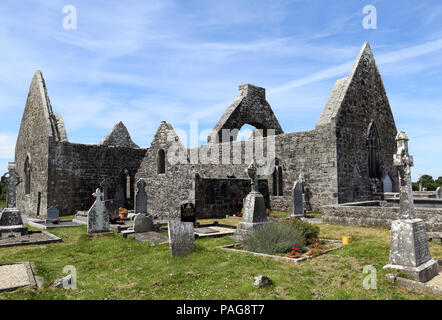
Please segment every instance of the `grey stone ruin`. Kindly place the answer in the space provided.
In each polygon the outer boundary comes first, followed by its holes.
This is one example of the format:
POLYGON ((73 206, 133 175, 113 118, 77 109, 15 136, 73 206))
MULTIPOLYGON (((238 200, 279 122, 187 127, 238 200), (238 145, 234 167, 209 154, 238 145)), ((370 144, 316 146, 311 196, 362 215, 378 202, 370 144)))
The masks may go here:
POLYGON ((384 269, 394 269, 402 271, 412 277, 421 282, 425 282, 430 280, 438 274, 438 264, 436 260, 431 258, 427 240, 425 222, 421 219, 417 219, 415 215, 411 179, 411 166, 413 166, 413 158, 408 152, 408 138, 404 132, 400 131, 396 136, 397 146, 397 153, 393 156, 394 164, 398 169, 399 176, 400 198, 400 219, 392 222, 391 229, 390 260, 388 265, 384 266, 384 269))
POLYGON ((299 180, 295 181, 294 185, 292 189, 293 205, 291 217, 303 217, 305 216, 304 209, 304 200, 303 196, 304 190, 303 183, 304 183, 302 175, 300 175, 299 180))
POLYGON ((258 190, 258 169, 255 158, 249 166, 246 171, 249 176, 251 180, 251 192, 247 196, 244 202, 244 211, 241 222, 237 226, 233 239, 238 242, 242 242, 252 233, 264 224, 269 223, 268 218, 266 212, 266 208, 264 198, 262 194, 258 190))
POLYGON ((193 224, 192 222, 182 222, 177 220, 173 220, 168 222, 168 227, 169 243, 172 257, 183 256, 189 253, 194 250, 195 246, 195 240, 193 224))
POLYGON ((54 219, 59 219, 59 210, 55 207, 51 207, 47 209, 46 223, 52 223, 54 219))
POLYGON ((8 182, 7 197, 7 208, 3 209, 0 214, 0 238, 2 237, 17 236, 27 234, 28 228, 24 226, 22 218, 19 211, 16 207, 16 188, 18 184, 20 184, 21 180, 20 176, 16 173, 16 166, 14 162, 8 162, 8 172, 4 174, 2 178, 6 178, 8 182))
POLYGON ((136 184, 135 203, 135 207, 134 209, 135 213, 142 213, 146 215, 147 213, 147 198, 146 187, 146 183, 144 179, 140 178, 137 182, 136 184))
POLYGON ((110 227, 110 223, 109 214, 104 203, 101 199, 102 195, 100 190, 98 187, 93 195, 96 199, 94 203, 88 212, 87 223, 87 229, 88 233, 100 233, 109 232, 110 227))
POLYGON ((442 198, 442 187, 438 187, 435 192, 436 192, 437 198, 442 198))
POLYGON ((140 233, 153 231, 154 227, 153 221, 151 217, 149 217, 142 213, 137 213, 134 219, 134 232, 136 233, 140 233))

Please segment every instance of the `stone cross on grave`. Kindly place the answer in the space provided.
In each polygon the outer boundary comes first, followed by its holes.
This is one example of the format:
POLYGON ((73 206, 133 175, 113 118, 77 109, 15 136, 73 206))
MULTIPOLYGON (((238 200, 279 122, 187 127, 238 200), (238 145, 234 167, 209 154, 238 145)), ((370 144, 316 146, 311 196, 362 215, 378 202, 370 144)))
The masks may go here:
POLYGON ((96 201, 101 201, 102 197, 102 194, 100 189, 98 187, 95 192, 94 194, 93 192, 93 195, 96 199, 96 201))
POLYGON ((10 208, 15 208, 16 206, 16 187, 20 184, 22 180, 21 178, 16 171, 16 166, 15 162, 9 162, 8 165, 8 172, 6 173, 2 176, 2 181, 6 178, 8 182, 7 201, 7 207, 10 208))
POLYGON ((399 131, 396 137, 397 145, 397 153, 393 157, 394 165, 398 168, 400 189, 400 215, 401 219, 415 219, 413 196, 411 178, 411 168, 414 164, 413 162, 413 158, 408 152, 408 142, 409 140, 404 131, 399 131))
POLYGON ((257 192, 258 190, 258 179, 259 177, 257 171, 257 164, 255 158, 254 158, 248 167, 246 171, 249 176, 251 180, 251 191, 253 192, 257 192))

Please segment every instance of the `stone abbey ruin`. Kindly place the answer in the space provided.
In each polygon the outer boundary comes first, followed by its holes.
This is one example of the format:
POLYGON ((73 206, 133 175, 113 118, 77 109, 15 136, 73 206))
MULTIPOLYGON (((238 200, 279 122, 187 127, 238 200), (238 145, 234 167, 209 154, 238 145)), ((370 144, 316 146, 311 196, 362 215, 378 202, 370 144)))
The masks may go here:
POLYGON ((185 150, 171 124, 162 121, 149 148, 141 148, 134 143, 122 122, 118 123, 103 141, 96 145, 77 144, 68 140, 62 117, 53 113, 45 82, 40 71, 36 72, 31 83, 15 149, 15 161, 18 174, 24 179, 17 187, 17 207, 21 213, 31 216, 45 217, 48 208, 57 207, 62 215, 71 215, 90 208, 95 199, 92 195, 98 187, 102 187, 107 199, 113 199, 126 208, 145 207, 149 214, 162 219, 178 219, 181 203, 192 203, 195 207, 197 218, 222 217, 241 209, 243 198, 252 190, 246 171, 249 162, 243 155, 247 145, 258 139, 257 135, 246 141, 218 141, 224 129, 239 129, 246 123, 264 131, 260 139, 265 144, 268 139, 275 139, 275 157, 269 174, 260 177, 259 190, 266 199, 266 206, 273 211, 292 211, 292 186, 301 175, 304 181, 305 200, 314 211, 323 206, 380 199, 379 194, 398 191, 398 173, 392 162, 396 149, 396 126, 380 74, 368 42, 364 44, 348 76, 337 81, 314 129, 302 132, 284 133, 265 96, 265 89, 248 84, 240 85, 238 96, 227 109, 209 136, 207 145, 185 150), (192 152, 202 153, 209 149, 209 154, 220 158, 223 147, 232 151, 241 150, 241 162, 207 164, 199 159, 192 161, 192 152), (167 153, 178 144, 185 155, 183 161, 174 164, 167 160, 167 153), (139 191, 146 196, 137 198, 139 191))

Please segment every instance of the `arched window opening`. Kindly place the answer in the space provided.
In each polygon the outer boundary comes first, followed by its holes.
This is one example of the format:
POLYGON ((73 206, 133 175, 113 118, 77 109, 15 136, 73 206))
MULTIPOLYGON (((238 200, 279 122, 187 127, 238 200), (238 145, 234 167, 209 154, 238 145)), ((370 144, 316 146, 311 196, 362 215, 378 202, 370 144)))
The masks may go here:
POLYGON ((25 194, 30 194, 31 190, 31 169, 29 161, 29 157, 27 157, 25 161, 24 169, 25 183, 25 194))
POLYGON ((283 170, 279 160, 275 158, 275 167, 272 175, 273 181, 273 196, 283 196, 283 170))
POLYGON ((375 124, 373 123, 370 129, 368 137, 368 158, 369 178, 373 178, 382 179, 382 172, 380 162, 380 149, 379 136, 377 128, 375 124))
POLYGON ((158 174, 164 174, 165 172, 165 153, 164 149, 160 149, 158 152, 157 158, 157 162, 158 174))

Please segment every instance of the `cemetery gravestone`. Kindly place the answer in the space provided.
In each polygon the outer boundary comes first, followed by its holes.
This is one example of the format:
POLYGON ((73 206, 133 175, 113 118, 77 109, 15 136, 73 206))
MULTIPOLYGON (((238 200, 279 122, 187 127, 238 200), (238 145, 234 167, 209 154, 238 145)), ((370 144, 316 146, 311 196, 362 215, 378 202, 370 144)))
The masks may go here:
POLYGON ((183 256, 194 250, 195 245, 193 222, 183 222, 175 220, 168 222, 168 227, 169 243, 172 257, 183 256))
POLYGON ((425 222, 421 219, 415 218, 413 195, 411 181, 411 166, 413 166, 413 157, 408 154, 408 138, 403 131, 399 131, 396 137, 397 145, 397 152, 394 156, 394 165, 398 168, 400 192, 400 219, 392 222, 391 229, 390 260, 388 265, 384 266, 384 269, 394 269, 402 271, 419 281, 424 282, 430 280, 438 274, 438 265, 437 261, 431 258, 427 240, 425 222))
POLYGON ((59 210, 55 207, 51 207, 47 209, 47 212, 46 223, 52 223, 54 219, 59 219, 59 210))
POLYGON ((264 224, 269 222, 268 220, 264 198, 258 190, 258 181, 257 166, 255 158, 246 170, 251 180, 251 192, 247 196, 244 202, 244 211, 241 222, 237 226, 233 239, 238 242, 242 242, 253 232, 264 224))
POLYGON ((134 232, 137 233, 149 232, 153 230, 154 229, 154 225, 151 217, 147 217, 144 213, 140 213, 135 216, 134 223, 134 232))
POLYGON ((147 198, 146 187, 146 183, 144 179, 139 179, 136 185, 135 202, 135 213, 140 213, 147 214, 147 198))
POLYGON ((98 233, 109 232, 109 227, 110 229, 109 222, 109 214, 101 198, 102 195, 100 189, 97 189, 93 195, 96 199, 93 205, 88 212, 88 225, 87 229, 88 233, 98 233))
POLYGON ((196 214, 195 205, 192 203, 185 203, 180 206, 180 211, 181 221, 184 222, 191 222, 195 223, 196 221, 196 214))
POLYGON ((302 182, 298 180, 294 184, 293 189, 292 187, 293 206, 292 217, 297 217, 304 216, 303 199, 303 186, 302 182))

